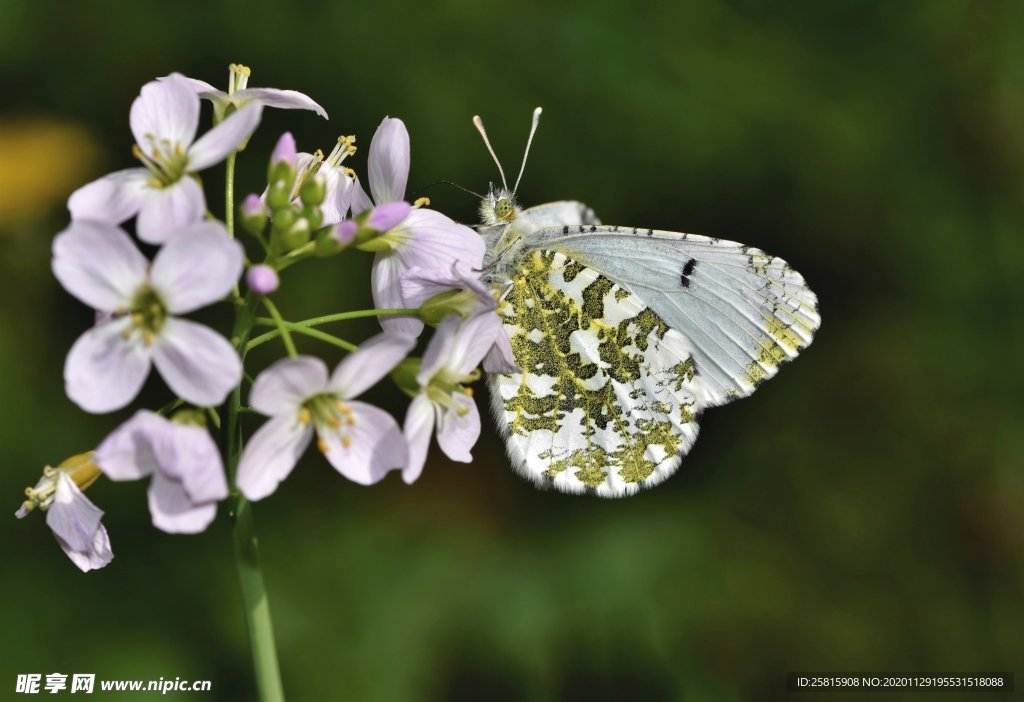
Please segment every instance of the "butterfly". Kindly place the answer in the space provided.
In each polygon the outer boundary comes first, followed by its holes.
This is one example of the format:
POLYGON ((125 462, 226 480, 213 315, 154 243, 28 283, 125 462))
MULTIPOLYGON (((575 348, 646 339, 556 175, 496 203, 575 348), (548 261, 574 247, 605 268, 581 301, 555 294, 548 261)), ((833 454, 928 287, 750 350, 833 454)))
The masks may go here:
POLYGON ((481 277, 498 294, 499 308, 520 373, 488 376, 492 409, 515 470, 539 486, 609 497, 627 496, 659 483, 675 472, 697 437, 702 411, 748 395, 810 344, 820 324, 816 297, 800 274, 782 260, 753 247, 718 238, 635 227, 602 225, 592 209, 577 201, 560 201, 523 209, 514 200, 541 112, 536 108, 519 176, 511 190, 479 117, 473 120, 500 172, 503 188, 492 186, 481 202, 479 231, 488 246, 481 277))

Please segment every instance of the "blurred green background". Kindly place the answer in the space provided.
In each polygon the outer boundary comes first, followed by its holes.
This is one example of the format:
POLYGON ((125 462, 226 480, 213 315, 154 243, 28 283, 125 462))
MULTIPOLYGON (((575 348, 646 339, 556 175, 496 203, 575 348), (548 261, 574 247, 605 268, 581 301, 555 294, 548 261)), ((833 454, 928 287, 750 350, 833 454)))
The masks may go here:
MULTIPOLYGON (((742 241, 784 257, 804 274, 819 296, 824 323, 813 347, 752 397, 704 415, 701 437, 677 475, 655 490, 618 502, 539 492, 512 474, 490 422, 470 465, 452 464, 435 450, 420 481, 406 487, 395 474, 371 489, 343 481, 315 452, 256 512, 286 688, 291 700, 767 700, 782 697, 790 670, 1017 671, 1024 656, 1024 515, 1021 286, 1024 270, 1024 7, 1021 3, 707 0, 685 3, 498 3, 449 0, 406 6, 384 2, 54 3, 7 0, 0 5, 0 332, 2 491, 12 515, 0 533, 3 551, 0 698, 12 697, 18 672, 95 672, 99 678, 210 678, 214 693, 167 695, 164 699, 250 700, 255 696, 226 512, 202 536, 167 536, 150 525, 142 483, 99 482, 88 495, 103 508, 117 558, 103 571, 81 575, 62 554, 38 515, 17 523, 12 514, 42 466, 92 447, 130 412, 89 417, 62 393, 62 359, 93 314, 61 289, 49 273, 49 243, 68 220, 64 202, 73 187, 131 162, 127 109, 143 82, 175 70, 225 86, 230 61, 252 66, 251 85, 295 88, 321 101, 332 118, 271 110, 239 163, 239 193, 262 189, 265 160, 279 132, 290 129, 304 149, 329 148, 338 134, 356 133, 363 148, 351 164, 365 174, 365 147, 383 115, 402 117, 413 136, 412 190, 443 178, 480 191, 497 175, 469 119, 479 112, 509 170, 517 165, 534 105, 546 108, 520 194, 525 204, 572 197, 591 203, 605 222, 704 233, 742 241)), ((278 304, 292 319, 367 305, 369 255, 355 254, 287 270, 278 304)), ((463 221, 475 222, 476 200, 452 187, 428 189, 434 206, 463 221)), ((385 382, 368 396, 402 417, 403 398, 385 382)), ((205 177, 213 211, 221 213, 221 168, 205 177)), ((157 381, 133 408, 170 399, 157 381)), ((335 330, 356 340, 376 331, 370 322, 335 330)), ((301 348, 338 361, 336 350, 300 339, 301 348)), ((284 352, 267 344, 261 364, 284 352)))

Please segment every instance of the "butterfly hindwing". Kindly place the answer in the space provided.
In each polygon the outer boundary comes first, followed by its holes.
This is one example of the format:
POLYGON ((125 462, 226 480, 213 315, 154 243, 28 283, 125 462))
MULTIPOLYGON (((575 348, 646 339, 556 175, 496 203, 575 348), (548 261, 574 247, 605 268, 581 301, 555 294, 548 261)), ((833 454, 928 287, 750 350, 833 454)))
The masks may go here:
POLYGON ((499 424, 504 430, 510 455, 518 469, 535 482, 569 492, 593 492, 605 496, 623 496, 659 482, 675 470, 697 436, 697 416, 707 400, 690 341, 663 321, 640 297, 598 272, 557 251, 533 250, 522 257, 513 271, 499 310, 504 319, 517 365, 524 369, 517 375, 490 375, 492 405, 499 424))
POLYGON ((781 364, 793 358, 810 343, 820 323, 815 296, 798 273, 783 260, 742 244, 703 236, 624 227, 579 224, 546 227, 534 231, 525 243, 526 257, 534 250, 557 251, 592 269, 639 297, 671 328, 689 340, 709 407, 750 394, 762 381, 774 375, 781 364))

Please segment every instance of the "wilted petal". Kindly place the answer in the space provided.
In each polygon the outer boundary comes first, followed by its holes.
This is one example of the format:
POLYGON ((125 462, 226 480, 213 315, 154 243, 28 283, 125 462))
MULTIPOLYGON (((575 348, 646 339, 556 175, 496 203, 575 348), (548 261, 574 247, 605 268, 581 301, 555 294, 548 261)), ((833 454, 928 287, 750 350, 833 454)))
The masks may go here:
MULTIPOLYGON (((381 309, 406 308, 402 295, 401 280, 405 270, 397 253, 378 252, 375 257, 371 272, 371 288, 375 307, 381 309)), ((386 316, 378 318, 383 329, 387 332, 417 337, 422 332, 423 322, 415 317, 405 317, 386 316)))
POLYGON ((227 340, 209 327, 179 318, 168 317, 154 344, 153 360, 158 370, 173 392, 185 400, 199 406, 215 406, 223 403, 228 394, 241 381, 242 367, 238 354, 227 340))
POLYGON ((383 333, 363 342, 358 349, 349 354, 337 367, 331 377, 330 388, 339 393, 342 399, 350 399, 358 396, 388 374, 396 365, 406 357, 416 343, 416 338, 401 334, 383 333))
POLYGON ((173 236, 154 258, 150 276, 151 285, 160 294, 168 312, 175 314, 184 314, 227 297, 242 273, 244 254, 242 246, 237 240, 229 238, 223 224, 213 221, 201 221, 190 225, 173 236))
POLYGON ((69 352, 64 367, 65 386, 68 397, 86 411, 93 413, 104 413, 120 409, 128 404, 136 397, 148 374, 150 366, 150 351, 137 336, 127 339, 123 335, 130 329, 131 319, 125 317, 94 327, 80 336, 69 352))
POLYGON ((266 106, 282 109, 303 109, 313 111, 324 119, 328 118, 326 110, 305 94, 294 90, 267 88, 246 88, 235 93, 232 97, 237 101, 245 101, 254 100, 266 106))
POLYGON ((104 513, 87 498, 65 471, 58 470, 56 488, 54 498, 46 514, 46 522, 55 535, 74 551, 87 551, 93 542, 95 532, 99 527, 101 519, 104 513))
POLYGON ((56 236, 52 248, 53 254, 52 267, 54 274, 66 290, 88 305, 99 310, 112 311, 129 304, 140 285, 145 281, 148 262, 125 232, 118 227, 110 224, 87 221, 75 221, 56 236))
POLYGON ((163 429, 164 423, 170 421, 148 410, 140 410, 111 433, 97 448, 93 460, 103 473, 113 480, 135 480, 151 474, 159 469, 158 461, 152 449, 150 435, 163 429))
POLYGON ((409 460, 402 473, 403 481, 408 484, 413 483, 420 475, 424 466, 428 452, 431 437, 435 424, 435 409, 426 396, 421 394, 413 399, 407 411, 403 429, 404 435, 408 444, 409 460))
POLYGON ((255 501, 270 495, 276 488, 292 471, 311 440, 313 433, 312 424, 301 424, 293 413, 270 419, 253 435, 245 446, 238 468, 236 484, 248 500, 255 501))
POLYGON ((328 386, 328 373, 326 365, 318 358, 310 356, 299 356, 295 358, 285 358, 275 363, 259 374, 252 386, 249 397, 249 403, 252 408, 266 415, 271 416, 296 413, 303 401, 313 395, 325 391, 328 386))
POLYGON ((150 174, 146 168, 132 168, 111 173, 83 186, 74 191, 68 199, 68 208, 73 220, 86 219, 120 224, 138 213, 150 174))
POLYGON ((471 450, 477 441, 481 431, 481 424, 479 414, 475 403, 472 398, 464 395, 453 394, 452 398, 461 409, 461 413, 453 409, 446 409, 440 412, 440 420, 437 430, 438 445, 451 460, 461 462, 468 462, 472 460, 471 450))
POLYGON ((58 544, 69 558, 81 571, 86 572, 106 566, 113 558, 109 536, 104 526, 100 523, 88 548, 82 551, 75 551, 63 540, 57 537, 58 544))
POLYGON ((403 122, 399 119, 385 118, 376 130, 371 142, 368 159, 368 174, 370 187, 374 202, 379 205, 388 202, 404 199, 410 165, 410 146, 409 135, 403 122))
POLYGON ((136 143, 147 154, 152 154, 154 142, 168 142, 171 148, 178 144, 185 151, 195 138, 200 109, 199 97, 187 78, 176 72, 159 80, 150 82, 143 86, 130 111, 130 124, 136 143))
POLYGON ((252 133, 260 121, 263 106, 254 102, 234 112, 196 141, 188 151, 188 171, 193 172, 205 169, 220 162, 239 147, 252 133))
POLYGON ((349 438, 349 446, 344 445, 340 431, 331 430, 320 434, 327 447, 326 458, 342 475, 359 484, 368 485, 379 482, 389 470, 404 468, 408 460, 408 453, 405 439, 397 423, 387 412, 368 404, 360 402, 348 402, 355 424, 344 426, 342 430, 349 438))
POLYGON ((200 533, 213 521, 216 514, 216 502, 195 503, 185 491, 183 484, 159 473, 155 473, 148 489, 148 503, 154 526, 168 533, 200 533))
POLYGON ((202 220, 206 208, 205 199, 201 186, 190 176, 185 176, 174 183, 162 187, 146 188, 136 224, 137 235, 141 240, 151 244, 162 244, 186 227, 202 220))

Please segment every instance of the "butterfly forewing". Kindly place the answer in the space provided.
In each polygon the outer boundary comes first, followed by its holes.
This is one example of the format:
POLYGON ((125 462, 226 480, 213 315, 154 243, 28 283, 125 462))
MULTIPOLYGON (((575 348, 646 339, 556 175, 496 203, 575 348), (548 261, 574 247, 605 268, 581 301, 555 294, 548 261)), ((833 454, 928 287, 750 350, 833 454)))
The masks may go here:
POLYGON ((534 231, 525 243, 526 257, 531 250, 557 251, 590 268, 637 296, 669 326, 689 341, 705 393, 706 406, 717 405, 748 394, 811 343, 820 322, 815 294, 808 288, 802 276, 781 259, 739 243, 700 236, 645 229, 580 224, 553 226, 534 231))

